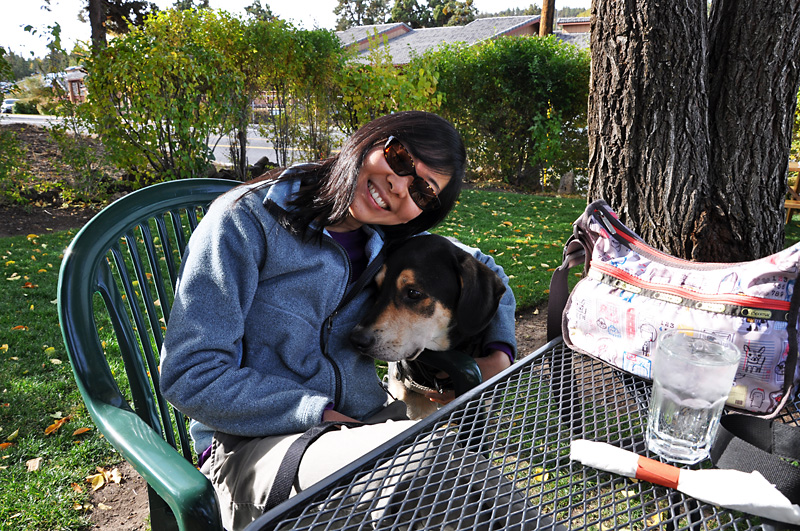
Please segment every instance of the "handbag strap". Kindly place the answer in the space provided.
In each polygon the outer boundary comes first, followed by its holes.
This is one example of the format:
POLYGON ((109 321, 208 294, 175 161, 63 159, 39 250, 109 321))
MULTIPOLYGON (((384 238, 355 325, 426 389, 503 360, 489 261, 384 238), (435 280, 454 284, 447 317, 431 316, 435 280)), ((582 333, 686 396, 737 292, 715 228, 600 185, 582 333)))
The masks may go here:
POLYGON ((367 425, 382 423, 388 420, 408 420, 406 402, 395 400, 385 407, 362 422, 326 421, 309 429, 305 432, 290 445, 280 464, 267 499, 265 512, 290 498, 292 486, 296 480, 302 458, 308 447, 322 435, 332 430, 342 427, 354 428, 367 425))
POLYGON ((267 499, 265 511, 273 508, 284 501, 288 500, 304 453, 310 445, 326 432, 345 426, 350 428, 364 425, 364 423, 328 421, 315 426, 309 429, 292 442, 282 460, 271 488, 267 499))
POLYGON ((557 337, 562 335, 562 322, 563 314, 569 295, 568 278, 568 274, 571 268, 580 263, 585 263, 585 256, 591 256, 591 250, 587 250, 579 243, 574 245, 571 251, 568 248, 571 243, 579 242, 579 240, 571 240, 565 248, 564 255, 564 261, 554 272, 551 278, 549 292, 547 322, 547 341, 551 341, 557 337))
POLYGON ((722 417, 717 437, 710 453, 712 461, 717 468, 738 470, 746 472, 757 471, 772 484, 794 504, 800 504, 800 467, 794 466, 783 459, 800 461, 800 428, 789 425, 773 419, 765 419, 739 414, 727 414, 722 417))
POLYGON ((589 231, 589 226, 593 213, 599 209, 607 209, 608 205, 603 200, 598 200, 589 204, 584 212, 573 224, 573 233, 565 245, 563 254, 564 258, 562 265, 555 270, 551 278, 548 303, 547 328, 547 341, 550 341, 562 335, 562 327, 563 313, 569 296, 568 273, 574 267, 580 264, 585 265, 583 270, 584 276, 588 271, 596 236, 589 231))

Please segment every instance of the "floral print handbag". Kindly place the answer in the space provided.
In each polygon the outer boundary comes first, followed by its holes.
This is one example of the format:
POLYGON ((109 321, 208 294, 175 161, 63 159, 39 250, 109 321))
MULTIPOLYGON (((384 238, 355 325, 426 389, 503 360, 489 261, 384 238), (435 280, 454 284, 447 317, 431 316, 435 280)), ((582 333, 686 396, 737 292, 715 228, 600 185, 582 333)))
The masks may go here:
POLYGON ((548 328, 550 339, 560 334, 570 348, 595 357, 624 371, 647 379, 651 377, 651 352, 659 335, 668 329, 687 328, 702 330, 730 340, 742 349, 742 356, 727 406, 761 416, 775 416, 796 390, 800 377, 797 343, 799 293, 794 290, 800 268, 800 243, 773 255, 749 262, 733 263, 701 263, 676 258, 651 247, 621 222, 606 203, 601 200, 591 203, 573 226, 573 235, 565 246, 564 262, 554 273, 551 283, 548 328), (583 263, 585 275, 568 295, 567 272, 578 263, 583 263))

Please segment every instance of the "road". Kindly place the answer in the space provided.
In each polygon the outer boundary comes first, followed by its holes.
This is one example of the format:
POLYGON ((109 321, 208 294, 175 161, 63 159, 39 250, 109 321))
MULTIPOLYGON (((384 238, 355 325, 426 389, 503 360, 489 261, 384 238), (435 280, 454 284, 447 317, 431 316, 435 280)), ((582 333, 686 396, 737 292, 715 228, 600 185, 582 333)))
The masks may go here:
MULTIPOLYGON (((258 134, 257 129, 251 128, 249 131, 249 143, 247 149, 248 163, 253 164, 266 155, 271 162, 275 163, 277 158, 276 153, 269 142, 258 134)), ((59 117, 38 115, 4 114, 0 116, 0 123, 16 123, 34 125, 43 127, 60 121, 59 117)), ((223 164, 229 164, 230 159, 228 153, 230 145, 228 141, 227 137, 213 137, 208 144, 214 146, 214 152, 215 160, 223 164)))

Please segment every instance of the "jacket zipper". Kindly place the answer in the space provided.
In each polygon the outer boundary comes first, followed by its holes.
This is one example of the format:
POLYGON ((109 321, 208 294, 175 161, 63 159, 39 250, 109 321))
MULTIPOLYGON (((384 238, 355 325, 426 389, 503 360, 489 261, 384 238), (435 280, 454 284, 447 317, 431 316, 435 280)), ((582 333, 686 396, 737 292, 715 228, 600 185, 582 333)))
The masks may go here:
MULTIPOLYGON (((341 370, 335 362, 329 351, 329 341, 333 326, 333 321, 339 311, 353 299, 367 284, 382 265, 385 257, 382 249, 375 258, 368 266, 357 281, 353 283, 335 309, 326 319, 324 325, 320 331, 320 348, 324 356, 331 364, 334 370, 335 382, 334 407, 337 407, 341 402, 342 377, 341 370)), ((348 271, 352 271, 352 265, 346 252, 344 252, 348 266, 348 271)), ((338 246, 343 249, 340 244, 331 238, 333 244, 338 246)))

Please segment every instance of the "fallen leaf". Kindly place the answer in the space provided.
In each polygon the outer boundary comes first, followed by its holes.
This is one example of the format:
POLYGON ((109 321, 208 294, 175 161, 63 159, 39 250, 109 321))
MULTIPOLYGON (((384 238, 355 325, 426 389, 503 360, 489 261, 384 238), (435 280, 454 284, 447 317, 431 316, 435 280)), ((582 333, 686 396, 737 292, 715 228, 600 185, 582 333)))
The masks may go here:
POLYGON ((12 330, 28 330, 28 327, 23 325, 18 325, 14 327, 13 326, 12 330))
POLYGON ((31 472, 38 471, 40 467, 42 459, 41 457, 37 457, 26 461, 26 467, 28 472, 31 472))
POLYGON ((656 513, 646 519, 646 524, 649 526, 654 527, 658 526, 664 518, 664 516, 660 513, 656 513))
POLYGON ((78 436, 88 432, 92 429, 85 427, 82 428, 77 429, 73 432, 73 436, 78 436))
POLYGON ((54 348, 56 347, 46 347, 44 351, 44 353, 49 355, 50 354, 54 353, 56 349, 54 348))
POLYGON ((45 435, 49 435, 53 433, 62 427, 71 417, 71 415, 70 415, 58 420, 49 426, 45 430, 45 435))
POLYGON ((18 437, 19 433, 19 429, 17 429, 7 437, 6 438, 7 441, 13 441, 18 437))
POLYGON ((86 481, 92 485, 92 490, 95 491, 101 488, 105 485, 105 476, 102 472, 97 474, 91 475, 86 478, 86 481))
POLYGON ((38 287, 39 286, 30 282, 25 282, 22 286, 23 289, 33 289, 38 287))
POLYGON ((114 468, 107 476, 106 480, 107 479, 117 484, 121 483, 122 479, 122 478, 121 474, 117 468, 114 468))
POLYGON ((59 365, 63 363, 62 360, 55 358, 51 358, 50 361, 52 364, 59 365))
POLYGON ((0 450, 5 450, 14 445, 10 442, 3 442, 5 443, 0 443, 0 450))
POLYGON ((113 508, 109 506, 102 503, 102 502, 97 505, 97 507, 100 509, 106 511, 104 510, 109 510, 113 508))
POLYGON ((9 277, 7 277, 7 280, 11 281, 18 280, 22 278, 19 274, 15 272, 9 277))
POLYGON ((31 240, 39 238, 39 236, 35 234, 28 234, 27 237, 28 240, 31 240))
POLYGON ((7 352, 9 348, 8 344, 2 344, 0 347, 0 351, 7 352))

